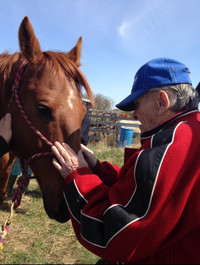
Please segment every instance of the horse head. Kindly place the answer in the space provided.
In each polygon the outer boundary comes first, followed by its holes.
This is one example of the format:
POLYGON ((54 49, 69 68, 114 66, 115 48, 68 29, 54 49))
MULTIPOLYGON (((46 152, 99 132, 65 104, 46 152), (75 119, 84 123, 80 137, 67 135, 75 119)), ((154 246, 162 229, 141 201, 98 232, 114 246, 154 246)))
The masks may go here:
MULTIPOLYGON (((28 159, 34 156, 30 161, 31 168, 38 182, 43 197, 44 207, 49 217, 61 222, 65 222, 68 218, 68 212, 65 205, 63 196, 64 182, 62 177, 52 165, 51 145, 56 141, 65 142, 71 146, 76 153, 80 150, 80 129, 83 117, 86 112, 86 108, 84 103, 81 99, 81 88, 84 87, 92 104, 94 105, 93 95, 89 85, 84 75, 79 69, 82 45, 82 38, 80 37, 75 47, 68 52, 42 51, 28 17, 25 17, 21 23, 19 30, 19 42, 21 51, 17 56, 13 65, 15 76, 19 74, 17 69, 23 64, 23 72, 19 78, 18 98, 13 98, 9 105, 8 110, 12 115, 12 123, 13 135, 11 143, 11 149, 15 155, 22 159, 28 159), (47 156, 37 155, 37 154, 49 153, 47 156), (19 103, 23 110, 20 110, 19 103)), ((12 83, 15 79, 12 76, 12 83)))

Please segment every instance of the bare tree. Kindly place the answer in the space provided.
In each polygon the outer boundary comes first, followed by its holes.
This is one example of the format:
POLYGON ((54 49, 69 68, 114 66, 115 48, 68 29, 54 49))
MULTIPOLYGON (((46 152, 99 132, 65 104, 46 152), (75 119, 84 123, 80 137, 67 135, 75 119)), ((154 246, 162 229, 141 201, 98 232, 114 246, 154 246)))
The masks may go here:
MULTIPOLYGON (((94 94, 95 106, 96 104, 96 109, 101 110, 103 110, 108 111, 112 109, 114 105, 114 103, 113 99, 110 98, 103 95, 99 93, 95 95, 94 94)), ((83 94, 83 98, 88 98, 87 95, 88 94, 83 94)))

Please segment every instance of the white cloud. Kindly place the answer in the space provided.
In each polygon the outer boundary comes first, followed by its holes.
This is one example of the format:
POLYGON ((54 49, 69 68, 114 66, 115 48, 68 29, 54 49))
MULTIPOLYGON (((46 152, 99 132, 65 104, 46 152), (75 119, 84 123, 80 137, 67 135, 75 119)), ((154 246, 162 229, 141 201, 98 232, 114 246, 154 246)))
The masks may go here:
POLYGON ((118 32, 121 38, 130 37, 134 37, 138 35, 143 34, 143 30, 150 27, 149 22, 149 21, 154 20, 154 14, 157 18, 159 11, 157 15, 156 9, 157 11, 158 0, 152 0, 148 1, 144 1, 142 5, 138 6, 135 6, 129 9, 130 13, 126 15, 126 19, 124 19, 122 23, 118 29, 118 32))
POLYGON ((121 18, 121 23, 117 30, 121 41, 120 43, 126 51, 131 51, 132 54, 134 50, 143 50, 144 53, 155 52, 157 55, 159 51, 166 54, 166 51, 171 51, 179 53, 191 45, 192 37, 193 33, 198 30, 198 25, 199 18, 197 10, 199 5, 197 1, 193 0, 190 4, 185 0, 183 6, 180 6, 180 2, 172 0, 165 1, 155 0, 144 0, 140 5, 129 7, 128 11, 121 18))
POLYGON ((127 22, 125 21, 124 20, 118 30, 120 36, 122 37, 126 37, 129 29, 129 25, 131 25, 127 22))

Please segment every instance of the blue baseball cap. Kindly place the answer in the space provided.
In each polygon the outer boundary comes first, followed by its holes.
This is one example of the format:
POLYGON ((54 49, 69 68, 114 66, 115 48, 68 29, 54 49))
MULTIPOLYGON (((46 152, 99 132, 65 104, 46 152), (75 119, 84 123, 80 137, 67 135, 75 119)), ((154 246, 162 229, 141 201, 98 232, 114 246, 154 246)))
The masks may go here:
POLYGON ((131 94, 115 106, 118 108, 125 111, 131 111, 135 109, 134 102, 132 102, 148 90, 154 88, 169 85, 181 84, 183 83, 192 84, 191 80, 189 75, 190 73, 189 69, 183 64, 175 60, 167 58, 156 58, 158 59, 153 59, 142 66, 137 72, 135 76, 134 81, 131 92, 131 94))

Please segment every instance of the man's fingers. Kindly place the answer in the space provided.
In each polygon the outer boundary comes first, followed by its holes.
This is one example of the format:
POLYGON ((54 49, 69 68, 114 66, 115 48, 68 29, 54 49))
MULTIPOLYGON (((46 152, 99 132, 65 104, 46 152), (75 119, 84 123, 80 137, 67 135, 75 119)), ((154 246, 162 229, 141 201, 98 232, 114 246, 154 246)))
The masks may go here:
POLYGON ((62 146, 63 146, 65 150, 67 150, 68 153, 72 156, 72 155, 76 156, 76 154, 72 148, 67 144, 64 142, 63 141, 62 146))
POLYGON ((52 163, 56 169, 60 172, 61 175, 65 178, 73 171, 79 168, 84 167, 88 167, 88 165, 83 156, 82 150, 79 150, 78 154, 75 153, 68 145, 64 143, 60 144, 57 140, 51 148, 52 151, 56 158, 53 158, 52 163))
POLYGON ((55 168, 60 172, 62 168, 61 169, 61 165, 55 160, 57 159, 53 159, 52 162, 55 168))
POLYGON ((7 113, 4 117, 5 119, 10 120, 12 119, 12 117, 10 113, 7 113))
POLYGON ((54 154, 61 164, 64 164, 65 163, 65 159, 63 158, 62 154, 59 149, 60 148, 56 146, 52 146, 51 149, 54 154))
POLYGON ((65 146, 63 146, 63 144, 58 143, 60 142, 55 142, 55 145, 60 153, 63 157, 65 161, 68 161, 70 158, 71 154, 67 146, 65 149, 65 146))
POLYGON ((86 147, 85 145, 81 144, 81 148, 83 151, 84 152, 85 151, 93 154, 93 151, 86 147))

